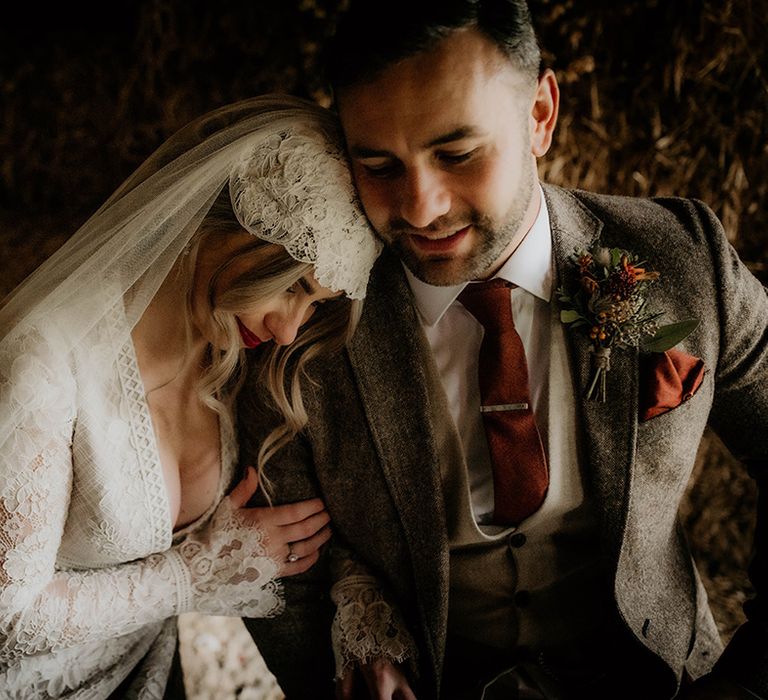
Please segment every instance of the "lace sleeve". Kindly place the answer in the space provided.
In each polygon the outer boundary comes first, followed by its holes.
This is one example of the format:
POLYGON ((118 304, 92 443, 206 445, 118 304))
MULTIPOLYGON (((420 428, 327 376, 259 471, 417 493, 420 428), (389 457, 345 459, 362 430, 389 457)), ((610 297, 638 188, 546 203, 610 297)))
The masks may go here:
POLYGON ((75 417, 75 383, 66 365, 36 351, 17 353, 16 358, 0 357, 0 547, 0 667, 21 657, 128 634, 144 625, 190 610, 262 617, 278 612, 282 604, 277 577, 278 565, 265 556, 259 532, 241 522, 225 498, 204 529, 191 534, 182 544, 137 561, 99 570, 56 570, 56 558, 69 508, 73 479, 71 444, 75 417))
POLYGON ((331 598, 337 607, 332 626, 332 641, 336 665, 336 678, 341 678, 347 670, 359 664, 367 663, 380 658, 385 658, 395 663, 410 661, 411 670, 415 672, 416 645, 396 607, 388 601, 377 578, 347 550, 335 544, 332 553, 332 572, 335 583, 331 590, 331 598))

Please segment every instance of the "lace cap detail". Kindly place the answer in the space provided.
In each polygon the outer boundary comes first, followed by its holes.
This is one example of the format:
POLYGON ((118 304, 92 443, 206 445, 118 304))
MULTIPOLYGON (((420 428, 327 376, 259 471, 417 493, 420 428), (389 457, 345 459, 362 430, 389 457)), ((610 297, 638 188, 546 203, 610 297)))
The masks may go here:
POLYGON ((364 297, 370 271, 382 247, 362 212, 340 142, 325 131, 304 126, 299 128, 287 127, 278 133, 259 141, 234 167, 230 176, 230 192, 234 211, 245 229, 263 239, 283 246, 295 260, 315 264, 315 278, 321 285, 334 291, 344 291, 349 298, 360 299, 364 297))

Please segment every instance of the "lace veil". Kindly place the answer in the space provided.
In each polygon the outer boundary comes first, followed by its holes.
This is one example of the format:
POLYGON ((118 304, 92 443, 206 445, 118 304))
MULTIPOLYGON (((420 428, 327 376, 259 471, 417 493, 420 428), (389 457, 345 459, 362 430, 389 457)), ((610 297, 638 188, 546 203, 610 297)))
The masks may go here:
MULTIPOLYGON (((339 145, 332 157, 333 172, 326 172, 327 158, 317 173, 304 163, 302 148, 289 148, 294 135, 298 146, 308 141, 301 134, 314 134, 314 150, 321 148, 318 133, 328 138, 328 144, 341 144, 341 137, 332 113, 308 101, 281 95, 265 95, 221 108, 202 117, 176 133, 138 168, 68 241, 5 299, 0 309, 0 367, 13 360, 9 348, 19 348, 19 337, 38 337, 61 358, 77 345, 114 304, 123 303, 129 326, 133 329, 169 271, 182 253, 223 187, 229 182, 233 205, 240 221, 252 233, 283 244, 294 257, 315 263, 320 284, 345 290, 349 296, 361 297, 378 247, 361 214, 339 145), (311 189, 281 192, 262 182, 259 167, 283 166, 283 182, 309 178, 311 189), (286 233, 309 224, 316 226, 325 218, 326 230, 342 231, 319 250, 305 235, 287 242, 286 233), (315 220, 307 220, 307 202, 312 202, 315 220), (284 219, 289 225, 277 225, 284 219)), ((4 444, 19 416, 1 416, 0 445, 4 444)))

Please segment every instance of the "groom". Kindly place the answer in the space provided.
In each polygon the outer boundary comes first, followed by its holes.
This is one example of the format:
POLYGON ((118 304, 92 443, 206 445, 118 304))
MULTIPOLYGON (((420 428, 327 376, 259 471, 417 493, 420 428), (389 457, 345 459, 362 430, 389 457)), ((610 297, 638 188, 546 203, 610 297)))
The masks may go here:
MULTIPOLYGON (((361 201, 373 226, 388 245, 371 280, 363 317, 347 354, 317 362, 311 371, 318 384, 307 398, 308 432, 269 464, 282 500, 324 495, 337 533, 384 583, 416 638, 418 675, 409 679, 418 698, 672 698, 768 698, 768 621, 761 587, 766 575, 763 550, 757 549, 752 572, 757 596, 747 607, 748 619, 724 651, 676 514, 707 422, 762 483, 768 458, 768 301, 765 291, 738 260, 711 211, 699 202, 672 198, 648 200, 604 196, 538 184, 536 162, 550 147, 558 111, 559 89, 552 71, 543 70, 527 8, 522 0, 466 0, 374 3, 358 0, 339 28, 329 62, 336 100, 361 201), (663 323, 699 319, 699 326, 668 355, 617 347, 611 352, 604 402, 584 397, 595 371, 594 332, 562 325, 556 290, 574 283, 573 251, 593 249, 594 244, 633 253, 659 277, 647 290, 648 308, 664 312, 663 323)), ((286 582, 287 614, 274 620, 246 622, 289 698, 331 696, 328 630, 332 613, 321 566, 301 580, 286 582)), ((256 392, 244 391, 240 419, 245 464, 254 460, 261 430, 256 392)), ((625 284, 634 284, 648 272, 622 259, 625 284)))

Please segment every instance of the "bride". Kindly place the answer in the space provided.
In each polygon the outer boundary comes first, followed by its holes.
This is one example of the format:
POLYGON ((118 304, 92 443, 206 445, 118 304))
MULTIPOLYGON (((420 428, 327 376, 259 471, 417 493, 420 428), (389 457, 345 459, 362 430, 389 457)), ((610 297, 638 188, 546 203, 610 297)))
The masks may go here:
POLYGON ((0 309, 0 685, 5 697, 162 698, 176 642, 176 615, 188 611, 251 617, 276 615, 282 608, 280 578, 305 571, 317 560, 319 547, 329 538, 328 516, 320 499, 273 507, 248 507, 269 458, 307 422, 299 392, 307 361, 317 354, 340 348, 354 329, 370 269, 380 249, 358 208, 333 121, 325 110, 295 98, 266 95, 218 110, 179 132, 158 150, 53 257, 8 296, 0 309), (258 355, 264 383, 284 421, 263 443, 257 464, 238 480, 233 401, 240 386, 246 349, 258 355))

